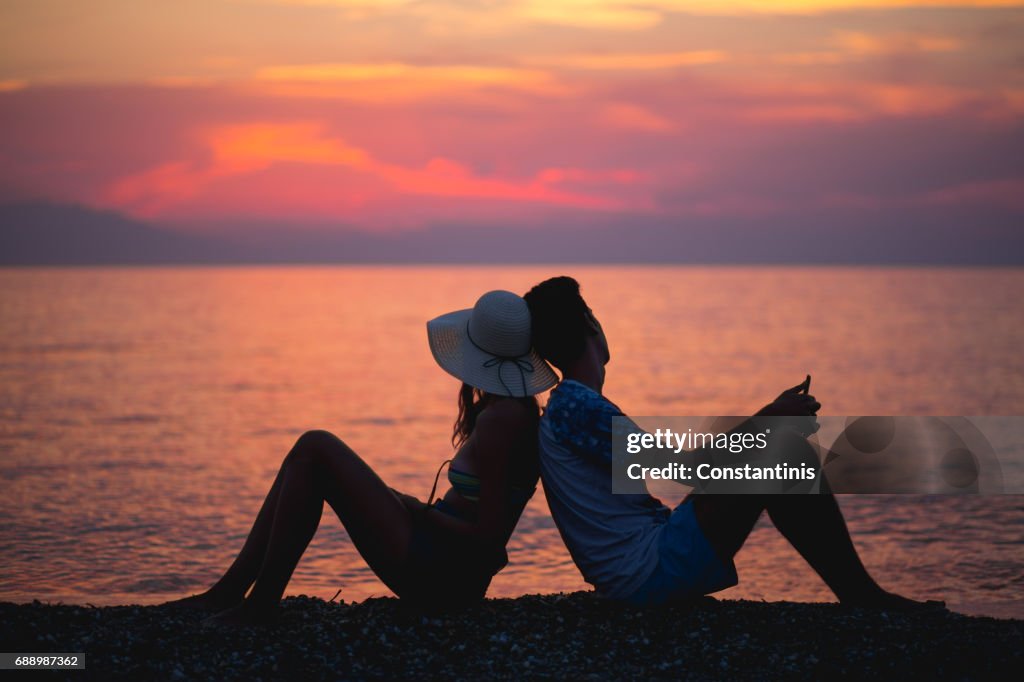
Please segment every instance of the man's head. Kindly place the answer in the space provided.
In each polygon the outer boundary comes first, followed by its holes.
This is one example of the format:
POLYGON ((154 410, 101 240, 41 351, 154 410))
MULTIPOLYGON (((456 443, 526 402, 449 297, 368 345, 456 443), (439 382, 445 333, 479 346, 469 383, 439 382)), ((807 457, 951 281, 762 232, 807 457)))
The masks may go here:
POLYGON ((581 295, 579 284, 571 277, 561 276, 545 280, 531 289, 524 297, 531 312, 533 345, 539 354, 563 372, 588 354, 602 366, 608 362, 609 358, 607 343, 600 325, 581 295))

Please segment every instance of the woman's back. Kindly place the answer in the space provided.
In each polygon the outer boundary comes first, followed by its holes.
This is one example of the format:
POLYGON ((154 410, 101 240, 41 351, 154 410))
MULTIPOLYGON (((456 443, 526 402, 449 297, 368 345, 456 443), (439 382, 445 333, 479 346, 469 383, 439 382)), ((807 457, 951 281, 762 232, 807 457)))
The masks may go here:
POLYGON ((507 527, 499 531, 504 540, 510 535, 523 509, 535 490, 539 476, 537 427, 539 420, 538 408, 535 400, 492 397, 477 415, 473 431, 463 442, 450 463, 448 478, 451 487, 439 502, 457 517, 476 521, 482 505, 504 505, 507 511, 507 527), (500 500, 482 499, 496 494, 500 500))

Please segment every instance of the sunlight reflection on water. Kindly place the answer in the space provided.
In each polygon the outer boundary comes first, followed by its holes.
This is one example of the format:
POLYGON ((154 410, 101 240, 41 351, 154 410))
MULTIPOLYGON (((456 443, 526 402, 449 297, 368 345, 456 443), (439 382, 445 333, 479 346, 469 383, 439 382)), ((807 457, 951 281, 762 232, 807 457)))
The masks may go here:
MULTIPOLYGON (((395 487, 425 498, 438 464, 449 455, 457 383, 434 364, 425 341, 425 320, 444 311, 470 306, 483 291, 503 287, 520 293, 544 277, 565 272, 578 277, 613 346, 605 392, 633 415, 749 413, 810 372, 824 414, 1024 414, 1024 273, 1012 270, 575 267, 106 268, 0 270, 0 448, 2 576, 0 599, 111 603, 152 603, 201 589, 214 580, 236 553, 285 453, 303 430, 323 427, 339 434, 395 487)), ((942 597, 969 610, 1024 616, 1024 502, 1021 498, 847 497, 841 501, 866 562, 885 586, 922 598, 942 597)), ((559 538, 539 489, 511 542, 511 565, 493 581, 491 596, 586 588, 559 538)), ((722 595, 735 598, 823 600, 829 593, 779 536, 763 524, 737 559, 742 583, 722 595)), ((364 565, 333 515, 327 516, 287 591, 352 600, 389 593, 364 565)))

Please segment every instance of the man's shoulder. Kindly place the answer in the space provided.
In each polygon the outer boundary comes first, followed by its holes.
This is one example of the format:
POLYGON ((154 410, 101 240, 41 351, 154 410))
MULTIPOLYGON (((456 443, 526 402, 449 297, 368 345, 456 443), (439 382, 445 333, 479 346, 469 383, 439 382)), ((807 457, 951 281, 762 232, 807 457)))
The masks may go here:
POLYGON ((592 408, 601 397, 598 393, 578 382, 571 380, 565 380, 558 384, 551 393, 544 411, 544 417, 549 420, 564 420, 575 414, 592 408))
POLYGON ((553 389, 548 402, 549 407, 553 403, 557 405, 573 403, 585 405, 598 404, 611 404, 603 395, 592 388, 576 380, 568 379, 561 382, 553 389))
POLYGON ((593 434, 609 432, 611 427, 611 417, 622 415, 621 410, 599 393, 579 382, 568 380, 559 384, 550 396, 543 418, 548 431, 558 441, 580 446, 594 446, 598 441, 591 442, 593 434))

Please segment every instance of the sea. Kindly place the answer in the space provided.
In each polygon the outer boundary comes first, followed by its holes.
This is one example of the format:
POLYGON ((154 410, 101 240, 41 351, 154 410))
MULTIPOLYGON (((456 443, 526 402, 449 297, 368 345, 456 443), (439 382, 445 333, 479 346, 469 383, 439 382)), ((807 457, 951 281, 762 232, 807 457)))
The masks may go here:
MULTIPOLYGON (((643 415, 748 415, 809 374, 823 415, 1024 415, 1024 270, 914 267, 388 266, 322 266, 6 268, 0 277, 0 600, 106 605, 156 603, 194 593, 212 584, 237 553, 286 452, 306 429, 328 429, 342 438, 393 487, 425 499, 439 465, 453 453, 450 439, 459 382, 436 366, 427 346, 425 322, 436 315, 472 306, 480 294, 499 288, 521 293, 548 276, 575 276, 612 346, 604 392, 628 413, 643 415)), ((944 599, 954 610, 977 615, 1024 618, 1024 495, 843 495, 839 501, 864 562, 884 587, 920 599, 944 599)), ((509 544, 510 564, 492 582, 491 597, 587 589, 551 520, 542 489, 538 489, 509 544)), ((736 558, 740 583, 717 596, 730 599, 829 601, 832 594, 764 518, 736 558)), ((351 601, 391 594, 364 563, 328 506, 319 529, 286 592, 351 601)), ((665 504, 676 504, 686 492, 682 489, 661 493, 665 504)))

